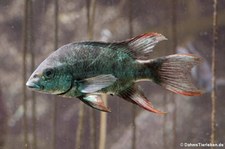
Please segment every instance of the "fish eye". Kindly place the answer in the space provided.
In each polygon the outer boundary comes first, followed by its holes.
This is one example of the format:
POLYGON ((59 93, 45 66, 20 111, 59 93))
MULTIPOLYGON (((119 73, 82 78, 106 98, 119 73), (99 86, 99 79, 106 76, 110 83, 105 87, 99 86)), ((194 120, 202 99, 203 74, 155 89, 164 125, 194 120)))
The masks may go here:
POLYGON ((46 79, 49 79, 53 77, 54 75, 54 70, 51 68, 47 68, 49 69, 44 70, 43 74, 46 79))

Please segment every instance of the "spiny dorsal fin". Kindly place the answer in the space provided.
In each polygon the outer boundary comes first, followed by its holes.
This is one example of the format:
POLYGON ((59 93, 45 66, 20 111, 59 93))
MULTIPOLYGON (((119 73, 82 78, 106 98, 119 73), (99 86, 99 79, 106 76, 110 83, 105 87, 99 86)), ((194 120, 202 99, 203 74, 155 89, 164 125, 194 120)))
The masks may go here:
POLYGON ((118 94, 120 95, 117 95, 128 101, 138 105, 146 110, 147 110, 154 113, 161 114, 165 114, 165 112, 162 112, 154 108, 150 101, 148 100, 147 99, 144 95, 142 91, 135 85, 132 86, 125 90, 118 94))
POLYGON ((128 48, 134 57, 134 58, 139 59, 149 59, 149 55, 153 50, 153 49, 158 42, 165 40, 167 40, 168 39, 164 36, 160 34, 156 33, 146 33, 127 40, 123 42, 128 44, 128 48))

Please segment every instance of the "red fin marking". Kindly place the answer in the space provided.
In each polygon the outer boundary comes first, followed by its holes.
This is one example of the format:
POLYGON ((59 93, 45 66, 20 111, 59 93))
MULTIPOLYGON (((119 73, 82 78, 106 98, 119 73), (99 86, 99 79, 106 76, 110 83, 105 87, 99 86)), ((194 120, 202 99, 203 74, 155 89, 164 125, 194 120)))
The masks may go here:
POLYGON ((127 39, 131 41, 134 40, 142 38, 149 38, 155 36, 164 36, 158 33, 152 32, 148 33, 145 33, 137 36, 130 39, 127 39))
POLYGON ((163 35, 156 33, 145 33, 124 41, 123 42, 119 42, 120 44, 122 43, 126 45, 127 47, 127 52, 131 53, 134 58, 137 59, 149 59, 149 56, 151 52, 152 52, 154 47, 155 47, 158 42, 165 40, 168 40, 163 35))
POLYGON ((187 96, 201 96, 202 94, 202 92, 200 91, 185 91, 175 90, 176 89, 172 90, 171 91, 177 94, 179 94, 187 96))
POLYGON ((143 93, 137 86, 134 85, 125 90, 120 93, 119 96, 128 101, 138 105, 139 106, 143 108, 148 111, 159 114, 167 114, 164 112, 162 112, 154 108, 150 101, 145 97, 143 93))
POLYGON ((148 111, 158 114, 166 114, 166 112, 163 112, 154 108, 151 103, 152 102, 146 101, 146 103, 145 104, 137 102, 136 104, 137 104, 148 111))

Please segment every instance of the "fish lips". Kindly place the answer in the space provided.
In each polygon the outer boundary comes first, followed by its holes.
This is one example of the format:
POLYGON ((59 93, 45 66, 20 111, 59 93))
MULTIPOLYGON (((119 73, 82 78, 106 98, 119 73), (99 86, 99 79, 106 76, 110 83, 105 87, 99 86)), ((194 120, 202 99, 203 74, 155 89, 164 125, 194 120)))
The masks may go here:
POLYGON ((39 90, 39 91, 43 89, 43 87, 37 83, 38 82, 32 79, 30 79, 26 82, 26 86, 30 88, 30 89, 39 90))

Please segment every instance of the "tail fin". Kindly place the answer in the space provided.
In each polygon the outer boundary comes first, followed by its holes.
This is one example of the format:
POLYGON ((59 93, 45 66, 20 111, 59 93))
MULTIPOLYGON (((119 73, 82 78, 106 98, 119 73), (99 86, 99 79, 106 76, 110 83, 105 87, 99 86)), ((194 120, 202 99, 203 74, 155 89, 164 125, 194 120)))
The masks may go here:
POLYGON ((191 77, 191 68, 199 63, 201 60, 200 58, 193 55, 183 54, 174 54, 176 55, 171 55, 164 57, 156 59, 147 64, 150 69, 153 70, 153 81, 158 84, 173 92, 187 96, 198 96, 202 94, 200 90, 199 90, 192 84, 191 77))

